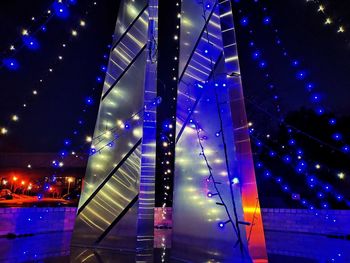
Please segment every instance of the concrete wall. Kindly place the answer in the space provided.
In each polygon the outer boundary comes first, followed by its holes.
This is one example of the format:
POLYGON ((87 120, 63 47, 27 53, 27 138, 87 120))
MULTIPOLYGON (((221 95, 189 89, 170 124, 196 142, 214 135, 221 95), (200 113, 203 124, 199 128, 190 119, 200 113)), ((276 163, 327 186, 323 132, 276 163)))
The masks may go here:
MULTIPOLYGON (((318 216, 306 210, 300 209, 277 209, 263 208, 262 213, 265 231, 275 231, 294 232, 320 234, 328 234, 350 235, 350 210, 342 210, 318 211, 318 216)), ((56 208, 0 208, 0 235, 5 235, 9 233, 20 234, 30 234, 65 230, 66 231, 72 230, 74 226, 74 220, 76 213, 76 208, 68 207, 56 208)), ((166 214, 171 214, 169 210, 166 214)))
POLYGON ((27 234, 32 234, 52 232, 61 231, 71 231, 74 226, 74 221, 76 213, 76 208, 67 207, 57 208, 49 208, 0 208, 0 236, 6 235, 10 233, 18 235, 27 234))
POLYGON ((274 208, 272 209, 263 207, 262 212, 264 227, 265 231, 275 231, 298 232, 304 233, 325 234, 337 234, 350 235, 350 210, 321 210, 317 211, 318 215, 315 215, 316 211, 312 211, 303 209, 290 209, 274 208))

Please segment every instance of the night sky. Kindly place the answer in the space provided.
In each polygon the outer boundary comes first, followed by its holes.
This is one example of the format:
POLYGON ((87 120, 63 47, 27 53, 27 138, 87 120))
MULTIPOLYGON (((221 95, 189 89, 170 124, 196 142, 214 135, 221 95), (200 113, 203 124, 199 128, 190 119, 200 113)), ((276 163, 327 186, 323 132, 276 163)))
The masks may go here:
MULTIPOLYGON (((102 84, 96 82, 96 76, 104 77, 100 68, 108 61, 102 57, 109 52, 107 45, 111 44, 118 8, 118 0, 101 0, 85 20, 86 26, 82 31, 78 24, 81 17, 85 17, 84 12, 89 1, 78 0, 76 5, 70 7, 70 13, 67 19, 54 18, 47 26, 47 32, 35 35, 40 45, 39 50, 32 51, 24 48, 15 56, 21 65, 17 71, 11 72, 4 68, 0 69, 1 94, 0 99, 0 127, 7 126, 11 116, 19 109, 32 90, 38 88, 39 93, 35 100, 28 102, 28 107, 24 113, 19 112, 20 121, 9 127, 9 135, 0 138, 0 152, 55 152, 61 149, 66 138, 78 138, 72 141, 74 145, 82 144, 86 135, 91 135, 94 126, 102 84), (95 102, 85 114, 81 111, 87 96, 92 96, 95 102), (60 54, 64 60, 49 74, 48 70, 60 54), (70 34, 73 28, 79 28, 78 37, 69 42, 70 34), (39 89, 39 80, 43 75, 51 75, 44 81, 43 89, 39 89), (64 52, 60 52, 62 42, 71 43, 64 52), (78 136, 73 136, 73 131, 80 126, 78 136), (84 120, 85 124, 79 125, 77 120, 84 120)), ((340 115, 347 115, 350 109, 349 98, 350 76, 350 49, 343 39, 332 30, 323 25, 323 17, 317 13, 315 4, 302 0, 284 1, 272 0, 266 1, 273 24, 278 26, 283 42, 295 57, 300 61, 322 95, 324 103, 328 109, 340 115)), ((272 37, 261 23, 263 17, 256 11, 254 1, 245 1, 244 6, 250 10, 248 16, 250 25, 256 30, 257 42, 266 55, 264 56, 278 85, 282 108, 284 113, 309 105, 308 97, 302 85, 295 79, 290 66, 276 50, 272 37)), ((8 56, 4 53, 20 36, 21 30, 30 26, 32 16, 37 17, 44 13, 53 1, 43 0, 39 1, 3 0, 0 4, 0 53, 2 58, 8 56)), ((242 78, 246 96, 269 109, 271 100, 263 86, 264 79, 252 59, 251 50, 248 46, 247 34, 239 24, 240 11, 236 8, 235 13, 242 78)), ((335 17, 342 17, 344 26, 350 25, 350 2, 337 0, 326 6, 335 17)), ((254 109, 247 103, 248 113, 254 114, 254 109)), ((346 33, 349 37, 350 27, 346 33)))

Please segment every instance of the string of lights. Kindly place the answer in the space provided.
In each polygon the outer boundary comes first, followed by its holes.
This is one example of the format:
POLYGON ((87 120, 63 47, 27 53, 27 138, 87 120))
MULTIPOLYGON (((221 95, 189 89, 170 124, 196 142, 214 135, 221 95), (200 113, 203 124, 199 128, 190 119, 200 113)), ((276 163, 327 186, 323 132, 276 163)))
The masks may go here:
POLYGON ((66 19, 69 15, 69 9, 71 5, 74 5, 78 2, 75 0, 69 0, 65 1, 59 0, 54 0, 49 6, 41 16, 37 17, 31 16, 31 25, 27 27, 23 27, 18 38, 10 44, 8 49, 2 52, 2 62, 0 65, 0 69, 4 67, 11 71, 17 70, 20 66, 19 61, 15 57, 20 51, 26 48, 33 51, 37 50, 41 47, 38 39, 37 39, 36 35, 47 32, 49 23, 56 17, 62 20, 66 19))
POLYGON ((200 148, 201 149, 200 154, 203 158, 207 167, 209 176, 206 179, 207 182, 211 182, 215 190, 215 193, 209 192, 207 193, 207 197, 210 198, 217 195, 221 202, 216 204, 223 206, 227 215, 228 219, 227 221, 223 222, 219 222, 218 225, 220 228, 224 228, 227 223, 231 224, 238 238, 238 231, 235 222, 232 218, 231 214, 229 211, 228 207, 223 198, 219 188, 218 189, 218 185, 222 183, 218 181, 215 178, 214 174, 212 173, 212 169, 209 163, 207 156, 206 156, 204 147, 202 143, 203 137, 199 134, 203 131, 202 130, 199 126, 198 122, 193 121, 193 126, 195 127, 198 141, 200 148))
MULTIPOLYGON (((217 91, 217 86, 219 85, 214 85, 215 100, 217 108, 218 116, 220 127, 219 136, 221 137, 224 149, 225 161, 227 176, 229 181, 230 193, 233 210, 234 219, 230 214, 217 186, 218 182, 216 182, 211 171, 210 166, 204 153, 203 145, 201 143, 199 134, 198 125, 196 125, 197 135, 201 149, 201 153, 206 163, 210 176, 207 180, 212 181, 215 189, 217 193, 211 194, 207 195, 210 197, 217 194, 219 198, 221 203, 217 203, 215 204, 224 206, 228 218, 225 222, 221 222, 217 225, 222 228, 228 223, 232 224, 234 231, 237 236, 237 244, 239 244, 242 255, 245 252, 240 230, 239 224, 240 224, 237 211, 236 205, 236 201, 234 196, 234 192, 233 185, 238 183, 239 181, 236 177, 232 178, 230 171, 228 159, 227 146, 223 126, 223 120, 222 120, 220 103, 217 91)), ((204 33, 208 47, 213 45, 210 41, 209 37, 209 33, 207 19, 207 10, 212 8, 215 9, 218 2, 216 1, 213 7, 210 4, 202 2, 198 3, 202 5, 202 17, 204 21, 205 28, 204 29, 204 33)), ((215 69, 213 59, 209 52, 206 52, 209 60, 210 60, 210 69, 212 73, 212 78, 215 82, 215 69)))
MULTIPOLYGON (((280 145, 277 147, 283 149, 288 150, 288 146, 293 147, 296 155, 295 157, 290 156, 286 154, 282 159, 285 163, 289 163, 293 160, 300 160, 302 157, 303 150, 299 149, 297 145, 296 140, 293 136, 292 129, 288 128, 288 132, 289 140, 287 144, 280 145)), ((321 166, 328 171, 332 171, 332 174, 336 174, 338 178, 340 174, 341 177, 345 176, 343 172, 335 171, 333 169, 327 168, 327 166, 322 164, 322 166, 319 163, 313 162, 310 163, 315 163, 316 169, 320 169, 321 166)), ((300 165, 295 169, 296 173, 300 173, 304 168, 310 166, 303 165, 310 162, 305 162, 305 159, 298 162, 302 165, 300 165)), ((279 104, 277 104, 277 107, 275 107, 278 117, 274 118, 278 121, 283 120, 280 116, 281 112, 281 108, 279 104)), ((334 191, 332 191, 333 196, 337 201, 341 201, 343 199, 342 195, 334 191)), ((274 98, 279 98, 276 88, 271 96, 274 98)), ((272 150, 267 154, 271 157, 276 156, 276 152, 272 150)), ((329 184, 323 184, 323 189, 330 191, 330 187, 329 184)), ((253 136, 255 129, 251 127, 250 132, 251 136, 253 136)), ((267 133, 266 138, 271 142, 271 135, 267 133)), ((262 145, 261 140, 256 145, 261 146, 262 145)), ((310 187, 314 188, 314 183, 312 183, 310 187)), ((250 121, 249 126, 254 126, 250 121)), ((318 197, 323 197, 322 192, 318 197)), ((270 73, 266 74, 270 77, 271 75, 270 73)), ((321 180, 317 182, 321 185, 321 180)), ((261 110, 261 107, 258 108, 261 110)))
MULTIPOLYGON (((309 200, 305 198, 298 198, 297 194, 293 193, 292 188, 286 183, 283 180, 280 176, 276 176, 272 174, 271 170, 267 167, 265 165, 261 160, 257 160, 256 165, 256 171, 261 174, 264 178, 270 179, 278 185, 282 191, 289 194, 292 200, 297 201, 298 201, 301 206, 304 207, 315 216, 319 216, 321 213, 317 210, 316 205, 309 200)), ((324 216, 324 217, 328 222, 333 224, 337 223, 337 219, 335 217, 331 217, 327 212, 324 216)), ((324 211, 324 206, 322 210, 320 211, 324 211)))
MULTIPOLYGON (((59 45, 60 48, 58 54, 55 58, 50 64, 47 69, 43 71, 37 81, 33 84, 34 88, 30 92, 26 92, 24 96, 25 98, 22 102, 12 114, 8 114, 9 119, 2 122, 5 124, 0 125, 0 136, 3 135, 3 136, 9 133, 11 129, 11 127, 21 120, 21 116, 26 112, 27 112, 30 107, 39 96, 39 93, 44 90, 50 77, 51 77, 56 68, 64 61, 64 54, 70 45, 78 36, 78 32, 82 31, 86 26, 86 19, 90 13, 90 10, 97 5, 97 2, 92 2, 90 5, 89 3, 85 12, 84 11, 85 16, 84 18, 80 18, 76 26, 73 26, 69 36, 66 41, 62 41, 59 45)), ((103 80, 97 76, 96 81, 100 83, 103 80)), ((10 67, 16 68, 16 63, 10 67)))
MULTIPOLYGON (((293 147, 295 156, 292 156, 288 154, 285 154, 282 159, 284 163, 289 163, 293 160, 298 160, 302 164, 296 171, 297 173, 303 171, 307 167, 314 167, 318 170, 320 170, 322 166, 327 172, 331 172, 337 177, 342 180, 346 176, 342 168, 339 172, 339 169, 335 170, 328 167, 324 164, 320 164, 319 162, 312 161, 312 160, 307 163, 303 160, 301 160, 301 155, 305 152, 297 145, 297 141, 294 137, 290 137, 290 138, 286 144, 282 144, 277 147, 280 149, 284 149, 286 152, 288 149, 288 147, 293 147), (307 165, 310 164, 312 165, 307 165)), ((258 105, 250 100, 246 98, 246 101, 250 103, 260 111, 268 116, 270 120, 279 120, 276 118, 274 116, 258 105)), ((256 133, 256 130, 251 126, 249 131, 251 136, 256 133)), ((292 130, 289 128, 290 126, 285 125, 288 135, 292 134, 292 130)), ((268 154, 272 157, 276 154, 273 150, 268 154)), ((271 142, 271 134, 267 134, 266 136, 271 142)), ((342 200, 336 192, 334 192, 338 200, 342 200)), ((323 187, 327 190, 330 186, 328 184, 323 187)))
MULTIPOLYGON (((281 39, 279 36, 279 30, 273 25, 271 16, 267 15, 266 16, 267 8, 261 7, 263 14, 264 14, 263 21, 264 28, 272 29, 276 36, 274 44, 281 50, 283 57, 287 59, 290 66, 295 73, 295 78, 301 82, 309 94, 310 100, 316 113, 323 116, 326 112, 325 108, 322 104, 322 98, 321 93, 315 90, 315 84, 309 78, 308 70, 302 69, 300 61, 293 58, 282 43, 281 39)), ((265 73, 265 77, 271 82, 271 74, 268 70, 268 62, 263 57, 263 50, 257 46, 254 36, 254 30, 250 24, 248 17, 246 15, 248 10, 244 10, 244 5, 238 5, 241 9, 240 23, 242 27, 246 29, 250 38, 249 45, 252 50, 252 57, 257 63, 261 69, 265 73)), ((336 147, 340 151, 346 154, 350 152, 350 146, 342 139, 344 138, 343 134, 338 131, 334 131, 332 135, 332 140, 338 144, 342 143, 341 147, 336 147)), ((330 127, 335 128, 338 121, 331 113, 328 122, 330 127)), ((278 86, 270 82, 269 89, 275 92, 278 86)), ((274 95, 273 99, 277 104, 278 109, 280 99, 278 95, 274 95)))
MULTIPOLYGON (((288 153, 288 147, 293 147, 293 153, 296 155, 294 156, 285 153, 280 159, 287 164, 291 164, 293 160, 297 160, 298 164, 294 168, 295 173, 299 174, 305 172, 306 167, 314 167, 318 170, 322 167, 333 174, 343 177, 345 173, 333 170, 323 164, 321 165, 317 162, 306 160, 302 157, 304 152, 297 144, 297 140, 293 136, 292 129, 288 128, 287 127, 289 139, 287 143, 279 145, 276 148, 285 150, 283 151, 288 153), (315 165, 306 165, 311 163, 315 165)), ((329 184, 325 184, 321 181, 317 179, 317 182, 312 176, 312 181, 309 185, 310 188, 314 188, 316 182, 324 187, 321 188, 329 192, 331 188, 329 184)), ((331 193, 337 201, 342 201, 343 197, 342 195, 333 190, 331 193)), ((255 133, 260 133, 254 129, 252 122, 249 122, 250 130, 250 135, 253 139, 255 133)), ((259 155, 265 155, 272 157, 277 157, 276 151, 271 150, 267 153, 262 153, 259 155)), ((256 144, 259 148, 264 145, 261 138, 258 142, 255 136, 256 144)), ((271 142, 272 142, 271 134, 269 133, 264 137, 271 142)), ((276 117, 271 119, 280 123, 280 117, 276 117)), ((276 109, 277 114, 280 114, 282 108, 278 107, 276 109)), ((319 194, 320 199, 324 194, 319 194)), ((257 107, 261 112, 262 108, 257 107)), ((271 114, 266 115, 270 118, 271 114)), ((253 103, 250 99, 249 102, 253 103)), ((276 92, 275 94, 272 96, 276 96, 276 92)), ((263 111, 266 113, 266 110, 263 111)), ((256 105, 256 103, 253 104, 256 105)), ((304 175, 307 176, 307 174, 304 175)))
MULTIPOLYGON (((279 159, 284 166, 290 167, 293 173, 297 177, 293 177, 294 179, 299 178, 303 176, 306 184, 309 188, 311 190, 317 191, 317 197, 321 200, 325 200, 326 194, 333 198, 336 202, 340 203, 344 203, 349 207, 350 201, 344 198, 344 196, 337 191, 328 183, 326 183, 320 179, 317 173, 320 171, 321 165, 315 162, 307 160, 303 150, 299 148, 297 149, 289 149, 285 147, 276 146, 271 138, 269 139, 268 144, 263 142, 263 139, 258 137, 258 135, 251 135, 256 147, 259 158, 261 161, 264 158, 268 158, 272 160, 276 160, 279 159), (316 163, 316 165, 308 165, 311 163, 316 163)), ((324 202, 322 205, 323 208, 329 208, 328 202, 324 202)), ((338 178, 339 180, 343 180, 345 178, 338 178)))
MULTIPOLYGON (((275 102, 276 109, 279 114, 281 111, 280 101, 280 97, 277 93, 277 85, 274 84, 269 71, 266 60, 263 59, 261 49, 257 50, 255 42, 250 41, 249 45, 253 50, 253 60, 257 62, 257 64, 264 74, 265 77, 268 81, 267 87, 273 94, 272 100, 275 102)), ((306 132, 301 131, 295 127, 290 127, 297 132, 305 134, 305 135, 318 141, 322 144, 330 147, 334 150, 347 154, 350 150, 349 145, 342 141, 343 135, 338 131, 334 131, 331 137, 333 142, 338 144, 343 143, 339 146, 334 146, 333 144, 327 143, 311 135, 306 132)), ((338 121, 331 115, 333 114, 328 114, 329 118, 328 123, 330 127, 334 128, 338 121)), ((316 92, 313 96, 315 102, 318 102, 319 96, 316 92)), ((322 108, 317 108, 316 111, 317 114, 320 115, 322 108)), ((285 118, 280 118, 280 121, 283 122, 285 118)), ((322 115, 326 114, 322 109, 322 115)), ((308 86, 312 86, 309 83, 308 86)))
POLYGON ((312 3, 317 14, 321 14, 322 16, 323 23, 321 24, 324 26, 332 26, 332 29, 335 33, 344 35, 345 42, 348 43, 349 41, 349 37, 347 33, 348 31, 345 25, 342 22, 345 20, 341 17, 336 18, 332 16, 327 7, 324 3, 323 1, 315 0, 306 0, 306 3, 312 3))

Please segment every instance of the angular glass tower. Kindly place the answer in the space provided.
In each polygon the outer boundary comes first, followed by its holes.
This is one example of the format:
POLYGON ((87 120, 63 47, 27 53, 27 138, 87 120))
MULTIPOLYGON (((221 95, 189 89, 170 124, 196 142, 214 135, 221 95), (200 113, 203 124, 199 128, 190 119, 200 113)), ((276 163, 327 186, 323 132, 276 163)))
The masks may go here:
POLYGON ((120 4, 115 34, 116 40, 111 50, 93 141, 74 231, 71 256, 72 262, 143 262, 254 262, 267 262, 264 235, 250 145, 240 74, 231 3, 227 0, 207 1, 188 0, 184 1, 124 0, 120 4), (162 206, 160 220, 170 222, 164 231, 154 230, 155 205, 162 206), (160 238, 160 243, 154 242, 160 238))

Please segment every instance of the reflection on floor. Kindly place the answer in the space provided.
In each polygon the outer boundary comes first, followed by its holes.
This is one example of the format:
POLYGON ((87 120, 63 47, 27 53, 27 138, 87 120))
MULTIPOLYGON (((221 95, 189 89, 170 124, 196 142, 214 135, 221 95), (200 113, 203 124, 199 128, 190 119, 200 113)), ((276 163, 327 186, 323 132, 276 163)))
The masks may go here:
MULTIPOLYGON (((86 263, 94 262, 101 263, 107 263, 111 262, 116 263, 120 263, 134 262, 134 255, 130 253, 121 253, 107 249, 101 249, 97 250, 82 248, 75 248, 72 252, 71 261, 69 255, 71 232, 52 232, 54 233, 38 234, 29 236, 10 239, 6 238, 0 238, 0 262, 7 262, 11 263, 20 262, 43 262, 54 263, 77 262, 82 262, 82 257, 86 263), (74 258, 79 258, 79 260, 74 261, 74 258)), ((325 236, 286 232, 272 231, 266 231, 266 237, 268 246, 269 258, 269 262, 274 263, 292 263, 341 262, 350 262, 350 241, 348 240, 325 236)), ((171 260, 170 262, 183 262, 179 260, 171 260)))

